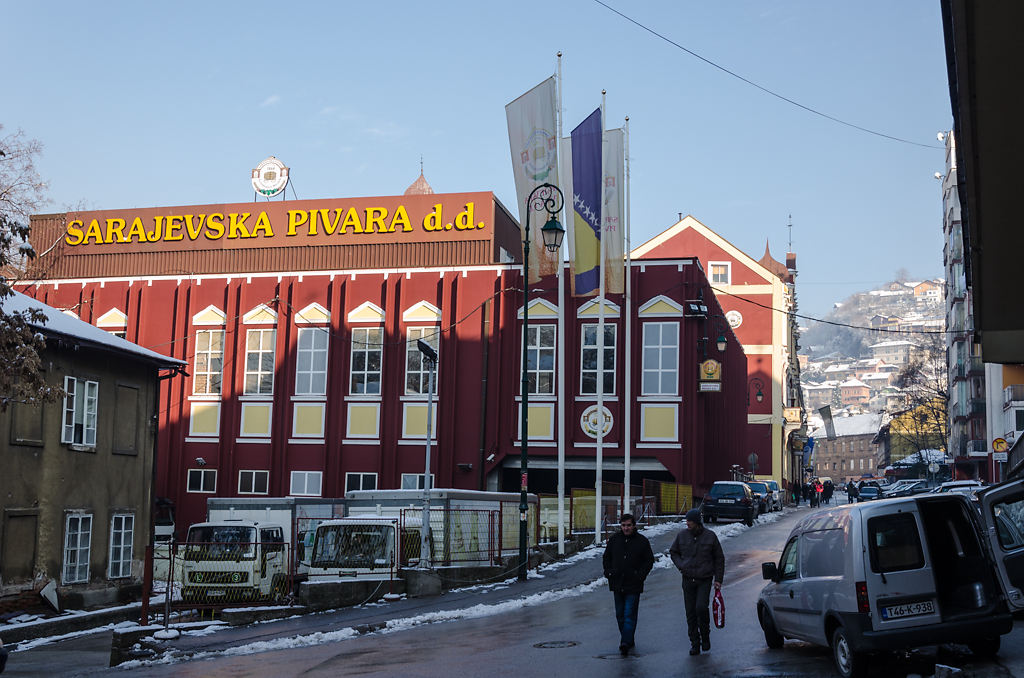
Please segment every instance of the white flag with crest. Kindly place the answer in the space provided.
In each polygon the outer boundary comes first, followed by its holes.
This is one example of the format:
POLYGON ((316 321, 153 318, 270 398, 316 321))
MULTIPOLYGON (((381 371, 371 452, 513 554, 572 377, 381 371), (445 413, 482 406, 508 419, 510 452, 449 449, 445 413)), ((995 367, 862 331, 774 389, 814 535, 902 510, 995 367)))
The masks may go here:
MULTIPOLYGON (((556 123, 556 81, 553 76, 505 106, 521 227, 525 228, 527 220, 526 201, 531 192, 539 185, 546 183, 558 185, 558 169, 556 123)), ((548 219, 547 213, 543 210, 530 213, 531 243, 529 270, 531 283, 536 283, 541 277, 556 274, 559 252, 550 253, 544 248, 541 229, 548 219)))

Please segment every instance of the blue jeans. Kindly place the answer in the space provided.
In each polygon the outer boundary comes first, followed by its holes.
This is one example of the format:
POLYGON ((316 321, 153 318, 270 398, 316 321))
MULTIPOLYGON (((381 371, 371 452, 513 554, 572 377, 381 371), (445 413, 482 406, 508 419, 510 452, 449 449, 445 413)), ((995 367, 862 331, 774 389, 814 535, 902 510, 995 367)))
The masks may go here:
POLYGON ((635 646, 634 637, 637 623, 640 594, 623 593, 615 590, 614 595, 616 618, 620 632, 620 645, 635 646))

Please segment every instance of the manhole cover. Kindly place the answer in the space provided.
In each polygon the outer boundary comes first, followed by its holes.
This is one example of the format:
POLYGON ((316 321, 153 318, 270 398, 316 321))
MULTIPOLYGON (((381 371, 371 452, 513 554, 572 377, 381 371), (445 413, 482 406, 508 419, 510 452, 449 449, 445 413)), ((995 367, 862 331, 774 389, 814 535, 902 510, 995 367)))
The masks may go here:
POLYGON ((534 647, 544 649, 558 649, 572 647, 578 644, 576 641, 548 641, 535 644, 534 647))

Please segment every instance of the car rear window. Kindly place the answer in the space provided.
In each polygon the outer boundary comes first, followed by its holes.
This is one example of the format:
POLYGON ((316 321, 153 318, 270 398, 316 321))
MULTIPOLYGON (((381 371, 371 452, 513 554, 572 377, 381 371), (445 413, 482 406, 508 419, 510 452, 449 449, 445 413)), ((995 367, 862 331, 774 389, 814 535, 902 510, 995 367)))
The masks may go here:
POLYGON ((710 495, 712 498, 735 497, 743 497, 744 495, 743 487, 740 485, 736 485, 714 484, 711 489, 710 495))
POLYGON ((923 553, 916 521, 912 514, 904 513, 897 513, 872 518, 868 520, 868 539, 871 564, 873 572, 890 572, 917 569, 924 566, 923 553))
POLYGON ((768 488, 765 483, 748 483, 748 484, 754 492, 766 493, 768 488))

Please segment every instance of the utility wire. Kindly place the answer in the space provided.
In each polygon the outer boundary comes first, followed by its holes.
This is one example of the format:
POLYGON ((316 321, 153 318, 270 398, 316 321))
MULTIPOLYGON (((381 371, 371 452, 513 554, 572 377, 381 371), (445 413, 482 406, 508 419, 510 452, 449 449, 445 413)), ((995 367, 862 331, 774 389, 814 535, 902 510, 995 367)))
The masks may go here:
POLYGON ((593 0, 598 4, 647 32, 711 66, 765 93, 810 113, 850 128, 883 138, 902 143, 930 149, 944 149, 943 146, 912 141, 873 130, 846 121, 805 105, 769 89, 733 71, 718 64, 619 11, 601 0, 593 0))
POLYGON ((963 330, 927 330, 876 328, 817 318, 777 308, 748 298, 741 295, 733 294, 712 285, 711 289, 718 294, 729 296, 768 310, 788 314, 801 319, 841 327, 879 333, 933 335, 948 335, 961 333, 963 330))

